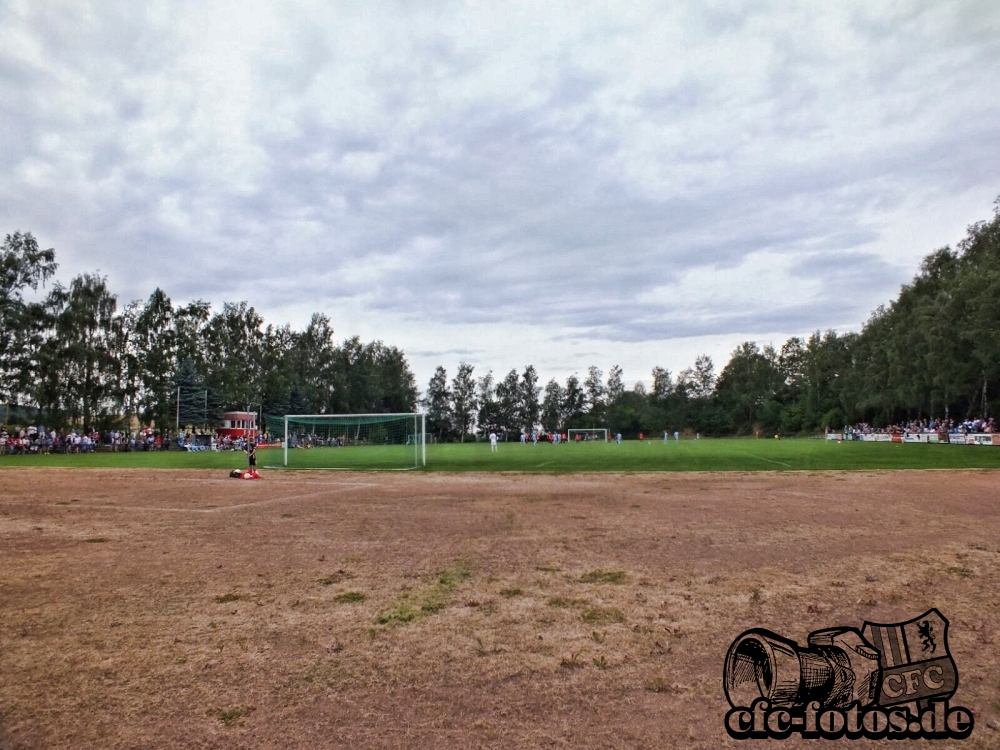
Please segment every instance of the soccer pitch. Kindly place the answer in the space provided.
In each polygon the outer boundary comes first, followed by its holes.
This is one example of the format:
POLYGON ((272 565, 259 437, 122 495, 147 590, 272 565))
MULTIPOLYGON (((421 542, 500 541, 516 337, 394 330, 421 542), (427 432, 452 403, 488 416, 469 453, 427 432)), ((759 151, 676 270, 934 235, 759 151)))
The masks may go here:
MULTIPOLYGON (((501 443, 497 453, 491 453, 488 443, 443 444, 427 446, 427 467, 418 471, 439 472, 515 472, 544 473, 699 471, 804 471, 906 469, 1000 469, 1000 450, 992 447, 879 443, 843 443, 811 439, 706 439, 663 442, 658 440, 640 442, 539 444, 501 443)), ((245 466, 245 457, 240 452, 196 453, 175 452, 102 453, 83 455, 0 456, 0 466, 123 468, 233 469, 245 466)), ((354 447, 299 449, 289 451, 289 469, 382 470, 413 464, 413 448, 408 446, 354 447)), ((259 450, 258 464, 266 469, 282 466, 281 449, 259 450)))
MULTIPOLYGON (((7 748, 418 748, 734 748, 724 729, 728 706, 721 679, 728 645, 746 628, 764 627, 800 643, 820 628, 903 622, 935 608, 951 621, 950 647, 961 676, 955 702, 981 714, 963 750, 994 748, 1000 656, 993 627, 1000 611, 1000 517, 996 512, 996 471, 495 474, 430 472, 267 472, 265 482, 230 481, 221 470, 94 469, 86 470, 8 469, 0 502, 0 747, 7 748)), ((590 449, 553 446, 550 455, 584 456, 590 449)), ((780 748, 831 747, 790 737, 780 748)), ((481 446, 441 451, 467 458, 481 446)), ((634 445, 625 456, 666 448, 634 445)))

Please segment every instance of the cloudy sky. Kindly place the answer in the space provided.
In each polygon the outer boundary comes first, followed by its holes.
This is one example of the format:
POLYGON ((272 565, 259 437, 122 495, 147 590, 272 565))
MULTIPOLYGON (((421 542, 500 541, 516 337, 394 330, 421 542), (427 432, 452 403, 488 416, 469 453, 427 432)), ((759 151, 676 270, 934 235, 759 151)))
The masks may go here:
POLYGON ((145 297, 158 285, 176 300, 249 300, 272 322, 302 326, 316 309, 330 315, 339 337, 379 338, 405 349, 422 387, 438 363, 452 371, 462 359, 498 373, 533 362, 545 378, 619 363, 631 383, 659 364, 678 372, 705 351, 721 365, 740 340, 775 342, 817 329, 857 330, 874 307, 893 298, 929 250, 960 240, 968 223, 989 217, 1000 188, 1000 5, 996 2, 870 2, 470 3, 107 2, 0 0, 0 232, 29 231, 57 252, 61 279, 98 268, 122 301, 145 297))

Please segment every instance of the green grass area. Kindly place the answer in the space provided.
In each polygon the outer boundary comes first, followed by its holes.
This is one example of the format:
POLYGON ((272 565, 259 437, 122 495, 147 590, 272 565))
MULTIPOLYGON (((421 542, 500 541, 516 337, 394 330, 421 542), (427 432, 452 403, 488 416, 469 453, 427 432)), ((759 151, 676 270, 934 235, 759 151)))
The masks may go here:
MULTIPOLYGON (((754 471, 1000 468, 1000 447, 848 442, 844 443, 812 439, 703 439, 664 443, 658 440, 644 442, 540 444, 501 443, 498 453, 492 453, 487 443, 429 445, 427 471, 454 472, 495 472, 506 471, 544 473, 664 471, 754 471)), ((18 466, 223 469, 244 468, 247 462, 243 453, 173 453, 102 453, 86 455, 0 456, 0 468, 18 466)), ((360 447, 300 449, 290 451, 291 468, 393 469, 413 466, 413 446, 360 447)), ((257 452, 260 467, 281 465, 282 450, 269 449, 257 452)))

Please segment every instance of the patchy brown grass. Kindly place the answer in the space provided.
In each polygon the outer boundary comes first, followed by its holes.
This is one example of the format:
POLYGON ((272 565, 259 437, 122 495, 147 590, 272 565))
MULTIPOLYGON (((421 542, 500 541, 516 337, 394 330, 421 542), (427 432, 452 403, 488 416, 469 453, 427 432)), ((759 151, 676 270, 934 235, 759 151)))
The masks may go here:
POLYGON ((356 603, 363 602, 366 597, 363 592, 353 591, 348 591, 334 596, 333 600, 336 602, 345 603, 356 603))
POLYGON ((580 577, 580 581, 584 583, 606 583, 621 584, 626 582, 627 574, 623 571, 609 571, 600 569, 585 573, 580 577))
MULTIPOLYGON (((738 747, 723 731, 722 661, 732 638, 749 627, 766 627, 801 642, 815 628, 906 620, 935 606, 951 620, 949 639, 961 676, 956 702, 979 711, 975 734, 956 748, 1000 746, 1000 732, 986 727, 1000 719, 1000 513, 1000 475, 987 472, 941 472, 539 476, 267 474, 262 482, 230 482, 223 472, 147 471, 52 471, 3 469, 0 525, 0 748, 227 747, 738 747)), ((814 746, 789 740, 781 747, 814 746)))

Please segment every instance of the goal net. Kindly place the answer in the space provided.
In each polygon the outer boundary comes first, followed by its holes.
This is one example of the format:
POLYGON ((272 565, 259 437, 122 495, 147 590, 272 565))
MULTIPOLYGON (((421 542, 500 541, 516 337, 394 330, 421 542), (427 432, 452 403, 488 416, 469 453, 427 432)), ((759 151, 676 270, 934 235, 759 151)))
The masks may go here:
POLYGON ((283 467, 303 469, 393 470, 420 468, 426 464, 425 419, 422 413, 399 414, 289 415, 284 416, 283 467))
POLYGON ((572 442, 576 442, 579 435, 579 441, 602 441, 606 442, 608 438, 608 430, 605 428, 589 428, 585 429, 567 429, 567 441, 572 442))

